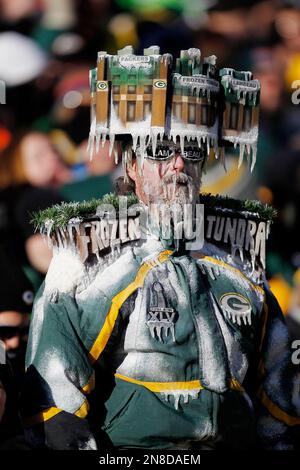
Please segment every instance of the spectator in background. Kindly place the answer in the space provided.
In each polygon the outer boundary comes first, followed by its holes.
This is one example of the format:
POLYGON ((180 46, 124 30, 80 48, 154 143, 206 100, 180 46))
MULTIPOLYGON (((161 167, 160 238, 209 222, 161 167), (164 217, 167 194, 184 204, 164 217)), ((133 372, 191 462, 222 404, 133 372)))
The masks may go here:
POLYGON ((7 253, 4 246, 0 246, 0 263, 2 272, 6 274, 2 278, 0 288, 0 338, 5 349, 6 357, 10 360, 12 368, 18 383, 24 372, 24 364, 26 344, 29 325, 29 315, 31 311, 34 296, 32 286, 14 257, 7 253))
POLYGON ((31 311, 34 296, 32 286, 23 271, 14 258, 8 255, 4 247, 0 245, 0 262, 1 270, 4 274, 1 279, 0 288, 0 335, 1 347, 5 349, 5 364, 0 365, 0 442, 12 438, 21 433, 21 427, 18 414, 18 397, 21 387, 25 370, 25 355, 29 325, 29 315, 31 311))
MULTIPOLYGON (((275 60, 273 47, 259 47, 251 50, 248 55, 255 77, 261 82, 260 107, 260 135, 258 143, 257 171, 260 183, 265 184, 265 176, 269 173, 265 171, 268 162, 273 160, 273 155, 283 142, 285 126, 284 112, 285 106, 285 101, 282 72, 275 60)), ((273 202, 269 200, 263 202, 273 202)))
POLYGON ((18 397, 14 382, 14 378, 10 364, 8 362, 5 364, 0 364, 0 450, 27 450, 28 446, 25 442, 22 428, 19 417, 18 408, 18 397))
POLYGON ((33 131, 24 136, 20 143, 19 150, 19 156, 21 165, 20 172, 23 172, 24 178, 30 185, 37 187, 42 187, 56 189, 71 180, 71 174, 70 170, 63 162, 58 154, 53 147, 49 138, 46 134, 33 131))
POLYGON ((17 255, 19 262, 23 265, 29 264, 40 273, 46 272, 52 256, 52 252, 45 243, 40 234, 34 233, 33 228, 30 223, 31 214, 37 210, 45 208, 62 201, 62 197, 57 191, 60 185, 70 180, 71 176, 69 171, 52 147, 48 136, 37 132, 28 132, 16 138, 4 151, 0 157, 0 210, 1 214, 0 231, 0 242, 6 245, 9 250, 17 255))
MULTIPOLYGON (((6 394, 4 386, 1 380, 0 381, 0 424, 5 410, 6 398, 6 394)), ((2 369, 0 364, 0 366, 0 372, 2 369)), ((1 375, 2 377, 2 372, 1 375)))
MULTIPOLYGON (((11 371, 9 365, 5 363, 5 364, 0 363, 0 445, 1 447, 1 443, 4 441, 6 434, 4 424, 3 425, 3 420, 7 406, 7 389, 9 385, 8 384, 11 380, 11 371)), ((0 344, 0 347, 2 347, 2 344, 0 344)))
POLYGON ((90 115, 89 67, 84 64, 80 66, 68 65, 63 72, 54 89, 53 95, 55 99, 51 112, 48 118, 48 124, 53 128, 49 135, 59 153, 72 169, 72 180, 61 187, 60 192, 66 199, 74 201, 81 201, 95 197, 98 198, 113 190, 113 184, 119 170, 115 165, 113 156, 109 157, 109 143, 107 142, 104 146, 100 145, 99 151, 91 161, 87 151, 87 141, 86 137, 89 133, 90 115))
POLYGON ((30 35, 32 32, 40 16, 40 12, 41 2, 38 0, 0 0, 0 29, 3 31, 7 30, 11 30, 19 32, 23 34, 30 35))
POLYGON ((99 151, 94 156, 91 160, 87 150, 87 140, 84 140, 77 148, 80 153, 81 153, 83 160, 80 166, 82 169, 82 176, 76 181, 66 184, 61 188, 61 192, 64 197, 69 200, 74 200, 79 202, 93 198, 99 198, 114 190, 115 181, 120 175, 122 172, 121 165, 116 166, 115 157, 109 154, 109 142, 107 141, 104 146, 100 145, 99 151))
POLYGON ((6 105, 0 108, 0 115, 2 120, 10 125, 12 130, 19 126, 30 127, 33 121, 46 112, 51 95, 50 91, 50 87, 42 89, 39 85, 39 81, 48 74, 49 60, 47 56, 38 45, 31 39, 13 31, 8 31, 0 34, 0 79, 4 81, 6 86, 6 105))

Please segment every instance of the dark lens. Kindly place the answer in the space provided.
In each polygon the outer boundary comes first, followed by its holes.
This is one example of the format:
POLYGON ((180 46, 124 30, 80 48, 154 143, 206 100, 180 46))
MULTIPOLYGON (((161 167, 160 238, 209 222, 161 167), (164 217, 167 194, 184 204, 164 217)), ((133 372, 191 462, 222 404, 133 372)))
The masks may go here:
POLYGON ((2 340, 7 339, 9 339, 18 335, 20 331, 21 330, 17 327, 5 326, 0 326, 0 337, 2 340))
POLYGON ((190 161, 200 162, 201 161, 205 158, 205 152, 202 148, 189 146, 184 148, 184 152, 182 155, 183 158, 190 161))
POLYGON ((13 326, 0 326, 0 339, 4 340, 5 339, 9 339, 18 336, 24 337, 28 335, 29 329, 29 324, 24 326, 17 327, 13 326))
POLYGON ((146 151, 147 157, 147 158, 158 161, 165 161, 171 159, 175 155, 175 151, 174 148, 168 146, 164 146, 158 145, 156 148, 155 154, 153 154, 153 152, 152 147, 147 147, 146 151))

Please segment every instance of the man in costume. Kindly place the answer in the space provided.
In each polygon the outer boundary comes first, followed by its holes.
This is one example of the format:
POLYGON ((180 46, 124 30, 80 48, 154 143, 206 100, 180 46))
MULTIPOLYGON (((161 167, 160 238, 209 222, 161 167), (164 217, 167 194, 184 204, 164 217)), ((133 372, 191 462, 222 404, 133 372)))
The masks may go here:
POLYGON ((241 201, 199 194, 202 171, 209 156, 215 154, 225 166, 224 148, 228 145, 240 146, 240 163, 245 152, 252 168, 255 163, 259 96, 259 83, 247 72, 237 72, 232 69, 217 70, 215 55, 202 60, 198 48, 182 51, 173 68, 170 54, 160 55, 159 47, 153 46, 137 57, 129 46, 112 56, 100 51, 96 69, 91 71, 92 117, 90 139, 90 152, 109 138, 112 152, 118 158, 120 141, 126 181, 119 188, 130 187, 133 193, 122 197, 107 195, 100 201, 55 206, 36 215, 36 224, 53 245, 54 256, 45 281, 36 299, 27 353, 27 377, 22 399, 22 416, 31 444, 56 449, 79 449, 140 448, 155 449, 249 448, 290 449, 300 420, 299 401, 299 380, 291 360, 292 352, 282 314, 264 279, 265 246, 273 211, 255 201, 241 201))

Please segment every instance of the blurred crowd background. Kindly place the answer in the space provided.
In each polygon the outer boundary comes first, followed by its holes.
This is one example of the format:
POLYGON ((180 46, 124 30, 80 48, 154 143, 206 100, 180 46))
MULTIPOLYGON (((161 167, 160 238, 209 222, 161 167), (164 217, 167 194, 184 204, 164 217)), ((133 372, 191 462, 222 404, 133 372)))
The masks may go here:
POLYGON ((285 314, 293 337, 300 338, 300 63, 300 0, 92 0, 0 0, 0 79, 6 84, 5 97, 1 94, 0 115, 0 257, 1 268, 0 338, 10 352, 12 367, 16 358, 23 356, 33 295, 41 283, 51 258, 50 250, 30 223, 31 213, 63 200, 81 201, 113 191, 114 180, 123 172, 109 157, 106 145, 90 162, 86 152, 90 121, 88 71, 95 66, 98 49, 113 53, 127 45, 132 44, 138 54, 151 45, 159 45, 162 53, 168 52, 178 57, 181 49, 200 48, 203 56, 214 54, 218 57, 217 65, 252 71, 261 82, 260 130, 257 163, 254 173, 250 174, 246 164, 237 172, 237 154, 228 155, 228 172, 210 160, 203 186, 203 191, 226 194, 239 198, 254 198, 273 205, 279 211, 268 241, 267 276, 285 314))

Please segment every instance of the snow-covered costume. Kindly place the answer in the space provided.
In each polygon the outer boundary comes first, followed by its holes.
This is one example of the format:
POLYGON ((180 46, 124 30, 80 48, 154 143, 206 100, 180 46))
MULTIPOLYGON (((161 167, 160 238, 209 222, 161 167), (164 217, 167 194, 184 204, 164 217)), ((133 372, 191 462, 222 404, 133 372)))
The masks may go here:
MULTIPOLYGON (((148 226, 143 228, 146 238, 141 236, 141 218, 133 213, 110 224, 111 216, 108 206, 120 210, 118 198, 109 194, 102 201, 58 206, 37 215, 36 222, 54 246, 54 256, 45 281, 36 299, 28 346, 26 382, 22 399, 22 416, 32 442, 52 448, 69 449, 107 449, 111 445, 120 448, 230 448, 245 449, 258 447, 284 449, 291 448, 294 431, 300 423, 299 378, 291 360, 292 353, 285 324, 279 306, 264 280, 265 250, 272 210, 254 201, 238 201, 207 195, 199 196, 204 208, 204 244, 201 249, 188 249, 184 239, 177 241, 173 231, 167 239, 148 226), (98 206, 104 204, 107 210, 100 212, 98 206)), ((208 76, 215 73, 214 59, 205 60, 207 76, 201 75, 197 49, 183 53, 172 83, 192 84, 195 99, 210 99, 224 81, 234 88, 242 85, 231 69, 223 69, 219 81, 208 76), (196 78, 188 72, 196 66, 196 78)), ((178 136, 184 151, 187 139, 192 139, 217 151, 219 144, 218 123, 206 128, 189 123, 195 129, 185 135, 171 118, 171 138, 178 136)), ((150 48, 143 59, 135 59, 128 50, 122 56, 125 70, 134 63, 145 64, 158 63, 162 74, 170 56, 160 58, 158 49, 150 48)), ((240 145, 242 157, 245 148, 249 157, 251 145, 255 157, 255 132, 251 126, 248 134, 224 132, 223 137, 240 145)), ((156 145, 160 117, 157 113, 154 129, 131 132, 134 146, 156 145)), ((90 145, 106 137, 108 126, 97 113, 93 116, 90 145)), ((248 89, 238 90, 240 100, 255 106, 255 98, 251 80, 248 89)), ((97 87, 107 92, 100 65, 97 87)), ((161 81, 157 90, 164 89, 168 77, 153 78, 161 81)), ((138 202, 131 196, 126 201, 131 206, 138 202)), ((111 82, 108 89, 124 85, 111 82)), ((118 57, 112 56, 108 59, 116 65, 118 57)), ((108 68, 117 75, 118 69, 108 68)))

